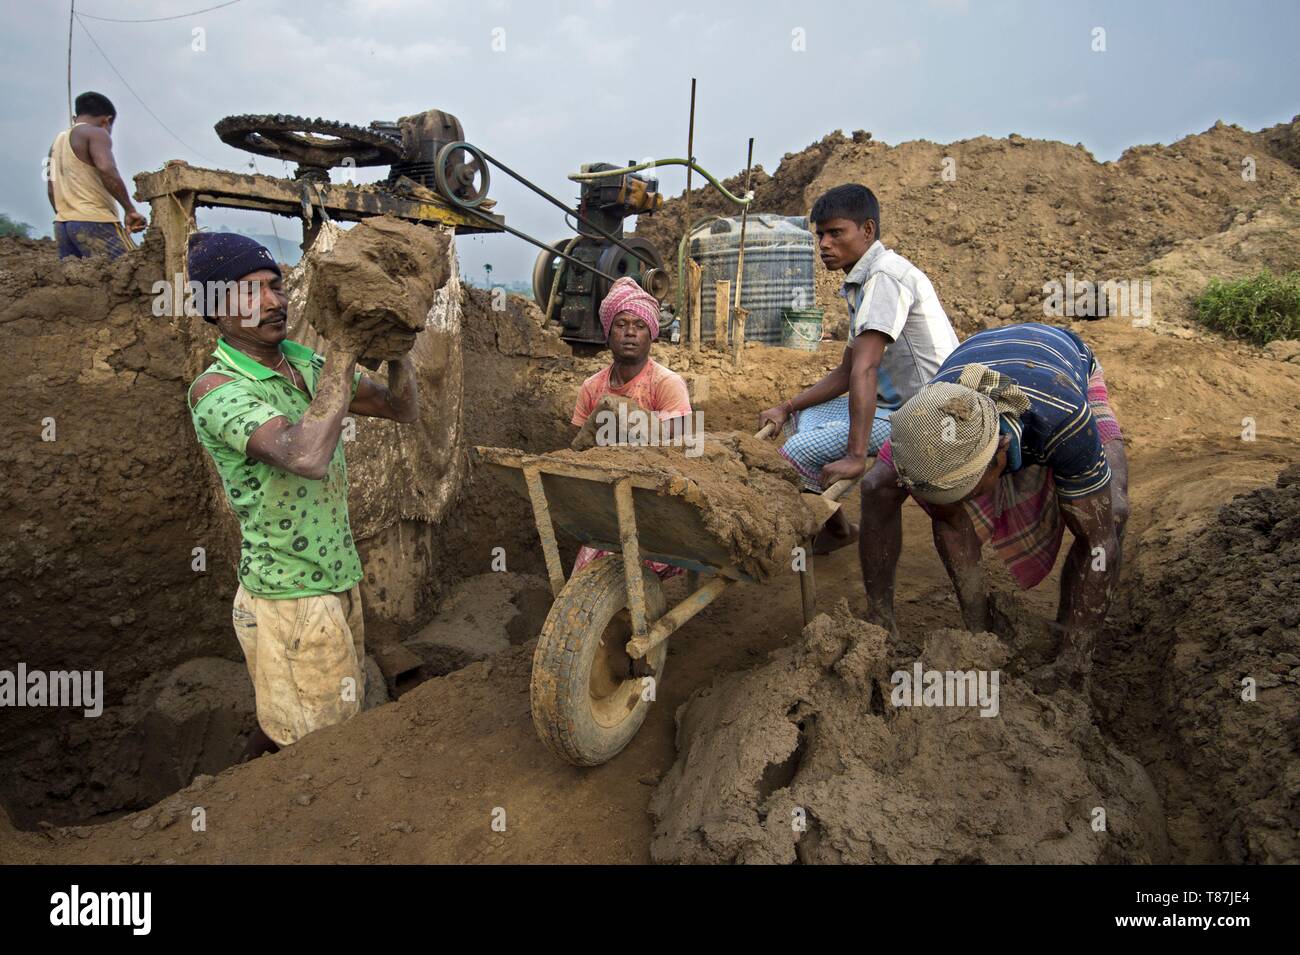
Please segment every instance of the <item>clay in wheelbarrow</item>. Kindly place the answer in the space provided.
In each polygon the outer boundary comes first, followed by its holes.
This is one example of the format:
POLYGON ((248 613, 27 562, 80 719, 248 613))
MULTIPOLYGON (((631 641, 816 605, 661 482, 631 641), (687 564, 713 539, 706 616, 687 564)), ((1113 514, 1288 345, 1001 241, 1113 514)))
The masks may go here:
POLYGON ((755 580, 764 580, 792 570, 793 547, 803 546, 821 523, 803 499, 797 474, 770 443, 743 432, 713 432, 697 435, 693 449, 702 453, 689 457, 685 447, 618 446, 556 452, 548 456, 613 467, 631 467, 663 476, 658 493, 676 495, 697 509, 710 533, 726 544, 737 567, 755 580))

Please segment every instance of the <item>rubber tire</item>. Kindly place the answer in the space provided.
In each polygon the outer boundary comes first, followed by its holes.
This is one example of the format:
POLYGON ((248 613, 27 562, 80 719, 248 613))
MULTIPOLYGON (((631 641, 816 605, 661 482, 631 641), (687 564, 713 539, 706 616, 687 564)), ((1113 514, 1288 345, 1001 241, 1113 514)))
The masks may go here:
MULTIPOLYGON (((622 556, 612 555, 595 560, 572 577, 555 600, 543 626, 534 655, 530 691, 531 710, 538 737, 555 755, 577 766, 595 766, 604 763, 624 749, 640 729, 651 704, 640 697, 627 716, 613 726, 602 726, 593 715, 589 688, 592 666, 607 626, 628 605, 622 556)), ((666 612, 666 602, 658 575, 643 566, 642 572, 648 618, 652 623, 666 612)), ((667 647, 664 641, 648 656, 657 682, 661 683, 667 647)))

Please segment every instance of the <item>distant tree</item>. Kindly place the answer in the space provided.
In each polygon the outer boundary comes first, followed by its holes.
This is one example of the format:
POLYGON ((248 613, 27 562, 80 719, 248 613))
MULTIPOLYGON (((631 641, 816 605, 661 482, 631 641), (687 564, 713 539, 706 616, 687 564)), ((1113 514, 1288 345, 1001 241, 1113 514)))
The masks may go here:
POLYGON ((0 212, 0 236, 14 236, 26 238, 30 238, 30 232, 32 227, 28 224, 16 221, 6 214, 0 212))

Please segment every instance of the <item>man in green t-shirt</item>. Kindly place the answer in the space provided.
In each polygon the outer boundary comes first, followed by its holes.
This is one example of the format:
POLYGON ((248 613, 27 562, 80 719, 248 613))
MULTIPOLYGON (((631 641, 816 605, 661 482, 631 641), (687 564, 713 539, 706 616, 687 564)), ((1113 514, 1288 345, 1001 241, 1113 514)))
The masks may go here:
POLYGON ((410 356, 388 362, 388 384, 361 374, 355 367, 366 343, 360 340, 330 340, 324 356, 286 338, 287 301, 279 268, 268 250, 250 238, 231 233, 197 233, 191 238, 188 261, 199 310, 220 332, 212 364, 190 385, 189 402, 197 438, 212 458, 241 527, 242 545, 232 620, 254 685, 259 728, 249 743, 249 757, 293 743, 311 731, 346 720, 359 711, 363 700, 364 635, 359 586, 362 570, 349 524, 347 471, 341 435, 346 414, 369 415, 409 423, 418 417, 418 395, 410 356))

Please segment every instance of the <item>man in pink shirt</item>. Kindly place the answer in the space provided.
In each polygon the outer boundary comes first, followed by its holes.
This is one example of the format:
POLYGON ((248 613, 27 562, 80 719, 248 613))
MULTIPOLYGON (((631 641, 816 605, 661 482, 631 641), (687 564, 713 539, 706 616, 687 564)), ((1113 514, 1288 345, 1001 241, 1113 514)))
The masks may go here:
POLYGON ((586 380, 581 386, 571 423, 581 429, 593 412, 598 401, 607 394, 631 399, 664 422, 692 414, 687 387, 681 376, 650 358, 651 343, 657 338, 659 330, 659 302, 628 276, 616 281, 601 304, 600 317, 613 358, 612 363, 586 380))
MULTIPOLYGON (((687 385, 681 376, 650 358, 651 345, 659 334, 659 302, 629 277, 622 277, 615 282, 601 304, 599 315, 612 355, 612 363, 586 380, 581 386, 571 421, 579 430, 585 425, 603 398, 610 395, 634 401, 640 408, 653 414, 662 424, 664 438, 674 435, 680 419, 692 414, 687 385)), ((605 552, 583 546, 573 567, 575 573, 605 552)), ((648 562, 662 577, 680 572, 675 568, 648 562)))

